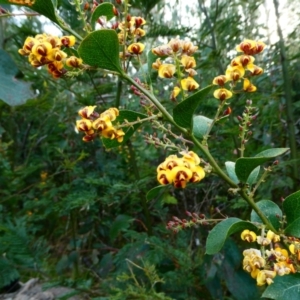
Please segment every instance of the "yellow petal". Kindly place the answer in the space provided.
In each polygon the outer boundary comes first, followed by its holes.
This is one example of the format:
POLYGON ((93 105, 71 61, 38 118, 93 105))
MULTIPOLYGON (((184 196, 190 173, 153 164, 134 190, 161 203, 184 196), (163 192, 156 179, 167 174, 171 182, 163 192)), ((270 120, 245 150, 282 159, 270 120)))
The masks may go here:
POLYGON ((178 96, 181 91, 181 89, 179 87, 175 86, 171 94, 170 98, 171 100, 175 100, 177 96, 178 96))
POLYGON ((135 54, 138 55, 142 53, 145 47, 145 45, 141 43, 134 43, 130 45, 129 45, 127 49, 129 53, 135 54))
POLYGON ((87 106, 83 108, 78 111, 78 113, 81 117, 86 118, 88 119, 94 111, 97 106, 87 106))
POLYGON ((71 47, 75 44, 76 40, 77 39, 73 36, 62 36, 60 40, 62 45, 66 47, 71 47))
POLYGON ((192 77, 188 77, 186 78, 181 80, 181 86, 183 90, 192 91, 198 88, 199 86, 199 85, 192 77))
POLYGON ((176 68, 175 65, 171 64, 163 64, 159 67, 158 72, 159 77, 164 78, 172 78, 175 72, 176 72, 176 68))
POLYGON ((183 55, 181 59, 181 62, 185 70, 186 69, 195 68, 196 66, 196 62, 194 57, 188 56, 187 55, 183 55))
POLYGON ((254 92, 258 89, 250 82, 250 80, 246 78, 244 80, 243 86, 243 90, 247 92, 254 92))
POLYGON ((170 170, 162 170, 157 173, 157 179, 160 184, 165 185, 172 183, 173 179, 173 178, 172 174, 170 170))
POLYGON ((230 79, 226 76, 224 75, 220 75, 214 78, 212 83, 215 85, 224 86, 224 84, 230 79))
POLYGON ((232 97, 232 92, 224 88, 219 89, 215 90, 213 96, 214 94, 214 97, 222 101, 226 100, 232 97))
POLYGON ((245 73, 245 72, 244 68, 240 65, 236 65, 238 66, 230 66, 227 68, 225 73, 228 78, 233 81, 237 81, 243 77, 245 73))

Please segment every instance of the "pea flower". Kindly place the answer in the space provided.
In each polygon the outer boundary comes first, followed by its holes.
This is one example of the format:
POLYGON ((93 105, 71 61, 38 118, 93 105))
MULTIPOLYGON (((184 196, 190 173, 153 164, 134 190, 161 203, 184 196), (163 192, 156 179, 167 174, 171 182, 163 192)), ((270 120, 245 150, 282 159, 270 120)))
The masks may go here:
POLYGON ((238 66, 230 66, 227 68, 225 73, 229 80, 236 81, 240 80, 244 75, 245 73, 245 69, 240 65, 236 65, 238 66))
POLYGON ((181 63, 183 66, 185 70, 192 69, 190 68, 194 68, 196 67, 196 63, 195 58, 190 56, 184 55, 183 55, 181 59, 181 63))
POLYGON ((267 283, 269 286, 273 282, 274 277, 275 279, 276 273, 275 271, 267 270, 260 270, 257 275, 257 285, 260 286, 265 285, 267 283))
POLYGON ((214 95, 215 98, 220 100, 223 101, 228 99, 232 97, 232 92, 224 88, 219 89, 215 90, 213 95, 214 95))
POLYGON ((249 242, 255 242, 257 237, 255 233, 256 232, 251 231, 247 229, 245 230, 241 233, 241 239, 246 241, 249 242))
POLYGON ((222 88, 225 84, 229 79, 227 76, 224 75, 220 75, 216 77, 213 80, 212 84, 221 86, 222 88))
POLYGON ((172 78, 175 72, 176 72, 176 68, 175 65, 171 64, 163 64, 159 67, 158 72, 159 77, 164 78, 172 78))
POLYGON ((236 47, 236 50, 239 52, 243 52, 248 55, 254 55, 260 53, 264 50, 265 46, 265 45, 263 42, 246 39, 236 47))
POLYGON ((175 86, 171 94, 170 99, 174 101, 181 91, 181 89, 177 86, 175 86))
POLYGON ((141 54, 143 51, 145 47, 145 45, 141 43, 132 43, 134 44, 130 44, 127 49, 129 53, 131 53, 137 55, 141 54))
POLYGON ((181 85, 182 89, 188 91, 192 91, 198 88, 199 88, 199 84, 191 77, 187 77, 187 78, 181 80, 181 85))
POLYGON ((249 79, 245 78, 243 84, 243 90, 246 92, 255 92, 257 90, 256 86, 255 86, 251 83, 249 79))
POLYGON ((238 56, 232 60, 230 65, 233 66, 243 66, 245 68, 248 66, 246 65, 252 64, 253 64, 253 63, 255 59, 253 56, 247 55, 243 54, 245 55, 242 55, 238 56))

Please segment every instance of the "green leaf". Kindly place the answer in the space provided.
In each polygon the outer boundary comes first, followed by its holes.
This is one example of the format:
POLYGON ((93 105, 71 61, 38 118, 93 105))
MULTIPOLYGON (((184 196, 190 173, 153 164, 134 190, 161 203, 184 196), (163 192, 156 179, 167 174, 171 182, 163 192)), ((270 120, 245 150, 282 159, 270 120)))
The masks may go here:
POLYGON ((246 272, 242 268, 242 255, 241 250, 233 240, 227 240, 224 246, 224 251, 222 251, 224 258, 220 267, 219 273, 232 295, 235 300, 256 300, 260 299, 260 294, 257 286, 255 280, 246 272), (230 276, 227 275, 230 274, 230 276))
POLYGON ((96 7, 96 8, 93 12, 91 19, 91 21, 93 28, 95 28, 95 24, 100 17, 105 16, 107 21, 111 20, 115 16, 113 11, 114 5, 110 3, 101 3, 101 4, 96 7))
POLYGON ((274 149, 269 149, 261 152, 254 157, 245 158, 241 158, 237 159, 235 169, 236 174, 240 181, 245 182, 247 182, 247 180, 252 171, 257 167, 270 160, 273 159, 278 156, 283 154, 289 150, 289 148, 272 148, 274 149))
POLYGON ((239 183, 239 181, 236 175, 235 170, 235 162, 228 161, 226 162, 225 163, 226 170, 231 180, 237 184, 239 183))
POLYGON ((119 56, 119 43, 118 39, 117 34, 115 30, 105 29, 101 29, 93 32, 86 36, 78 48, 78 53, 85 63, 91 66, 109 70, 117 72, 122 74, 122 69, 120 65, 119 56))
MULTIPOLYGON (((125 135, 123 140, 120 144, 117 140, 113 140, 106 138, 102 138, 102 141, 104 145, 107 149, 120 146, 127 142, 128 140, 138 128, 141 124, 139 123, 129 127, 122 127, 122 128, 125 133, 125 135)), ((121 110, 119 115, 115 121, 114 120, 115 125, 117 123, 121 124, 126 120, 129 122, 133 122, 139 120, 137 119, 142 119, 147 118, 147 115, 128 110, 121 110)))
POLYGON ((7 286, 15 280, 19 279, 20 278, 20 274, 18 272, 15 268, 13 264, 7 260, 3 254, 2 255, 0 258, 0 270, 1 268, 0 277, 0 291, 3 287, 7 286))
POLYGON ((170 193, 164 193, 162 198, 162 202, 166 204, 177 204, 178 202, 178 200, 174 197, 169 194, 170 193))
POLYGON ((297 274, 292 274, 281 276, 276 276, 274 279, 274 283, 273 283, 267 287, 262 296, 264 298, 272 299, 277 300, 292 300, 297 299, 299 298, 300 280, 300 273, 295 273, 297 274))
POLYGON ((122 230, 126 230, 129 228, 130 224, 133 220, 134 219, 130 216, 126 215, 118 215, 112 225, 110 229, 110 233, 109 234, 111 239, 114 240, 122 230))
POLYGON ((193 116, 194 112, 199 105, 209 93, 212 87, 211 85, 210 85, 195 93, 178 104, 173 110, 173 116, 174 120, 178 125, 183 127, 186 128, 193 128, 193 116))
POLYGON ((213 121, 213 120, 208 118, 204 116, 200 116, 200 115, 198 116, 194 116, 193 119, 193 133, 197 138, 201 138, 207 133, 208 129, 213 121))
POLYGON ((285 198, 284 202, 283 203, 283 209, 286 216, 286 220, 288 224, 289 224, 296 220, 300 215, 300 191, 298 191, 294 193, 285 198))
POLYGON ((50 19, 52 21, 58 24, 59 24, 59 21, 56 15, 55 11, 56 5, 57 7, 56 1, 48 0, 35 0, 34 4, 32 6, 15 4, 16 3, 12 3, 6 0, 0 0, 0 4, 6 4, 22 6, 27 7, 50 19))
MULTIPOLYGON (((269 200, 262 200, 256 203, 257 207, 261 210, 276 230, 280 229, 281 224, 280 222, 282 218, 282 212, 278 205, 273 202, 269 200)), ((264 224, 263 223, 262 221, 254 210, 252 210, 251 215, 251 222, 264 224)))
POLYGON ((296 285, 291 287, 285 290, 283 294, 277 299, 279 300, 286 300, 295 299, 299 298, 300 288, 300 284, 298 284, 296 285))
POLYGON ((288 223, 288 225, 285 229, 284 232, 287 236, 288 235, 295 237, 300 238, 300 216, 299 218, 292 222, 293 223, 288 223))
POLYGON ((207 254, 211 255, 219 252, 222 248, 227 238, 231 235, 237 232, 242 230, 247 229, 255 231, 257 230, 257 227, 249 222, 243 221, 241 219, 235 218, 229 218, 224 220, 218 224, 209 232, 206 243, 206 254, 207 254))
POLYGON ((260 166, 259 166, 255 168, 250 174, 247 180, 247 184, 251 185, 250 186, 254 184, 255 184, 256 181, 260 171, 260 166))
POLYGON ((20 80, 14 77, 19 71, 13 60, 11 58, 4 50, 0 49, 0 99, 9 105, 14 106, 23 104, 29 99, 35 97, 31 89, 31 84, 20 80))
POLYGON ((166 187, 165 185, 160 185, 156 187, 155 187, 148 191, 147 195, 146 196, 147 201, 149 201, 157 197, 163 193, 165 191, 166 187))

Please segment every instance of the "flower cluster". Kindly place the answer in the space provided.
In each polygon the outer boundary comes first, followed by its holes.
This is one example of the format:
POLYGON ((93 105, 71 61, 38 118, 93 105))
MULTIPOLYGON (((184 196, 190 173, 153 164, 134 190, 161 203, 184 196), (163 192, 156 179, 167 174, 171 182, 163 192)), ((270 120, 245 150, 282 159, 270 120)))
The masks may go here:
POLYGON ((75 43, 75 36, 64 36, 60 38, 59 37, 45 34, 39 34, 34 37, 27 37, 24 43, 23 48, 18 51, 22 56, 28 56, 29 63, 34 67, 39 67, 47 64, 48 71, 54 78, 58 78, 66 73, 65 65, 74 68, 78 68, 82 64, 82 60, 74 56, 67 57, 69 56, 62 49, 64 46, 65 48, 72 47, 75 43))
POLYGON ((116 108, 110 108, 99 115, 95 110, 96 106, 88 106, 79 110, 78 114, 83 118, 76 121, 76 126, 77 130, 85 133, 85 136, 83 137, 83 141, 88 142, 94 140, 98 134, 101 137, 112 139, 111 140, 115 139, 119 142, 122 142, 125 134, 122 129, 118 129, 113 126, 112 122, 116 120, 116 119, 119 114, 119 110, 116 108))
MULTIPOLYGON (((125 59, 128 56, 136 55, 140 55, 144 51, 145 45, 139 42, 140 39, 145 36, 146 32, 142 28, 144 24, 145 26, 146 22, 142 17, 132 17, 128 14, 126 21, 122 22, 117 26, 120 31, 118 34, 119 43, 122 45, 126 45, 128 44, 127 50, 125 54, 126 55, 125 59)), ((123 56, 123 53, 120 53, 121 57, 123 56)))
POLYGON ((195 81, 194 77, 197 73, 194 68, 196 67, 196 63, 195 59, 193 55, 199 47, 193 45, 191 41, 186 41, 176 38, 170 40, 168 44, 159 46, 152 49, 152 53, 160 57, 151 66, 158 71, 158 76, 162 78, 166 78, 170 79, 174 77, 176 73, 177 79, 177 84, 174 88, 171 95, 171 100, 175 100, 181 91, 192 91, 198 88, 199 84, 195 81), (161 57, 166 57, 166 63, 161 62, 161 57))
POLYGON ((269 230, 266 235, 263 229, 262 233, 259 237, 252 231, 248 230, 244 230, 241 235, 242 240, 249 242, 256 242, 263 247, 270 246, 270 250, 260 251, 260 250, 251 248, 244 251, 243 253, 244 257, 243 262, 243 269, 250 273, 252 277, 256 279, 257 285, 261 286, 267 283, 268 285, 273 283, 273 278, 277 275, 281 276, 292 273, 295 273, 295 269, 293 264, 290 258, 287 250, 280 247, 276 244, 276 248, 273 248, 273 243, 278 243, 280 240, 280 236, 269 230))
POLYGON ((238 56, 233 59, 229 65, 226 70, 225 75, 220 75, 214 78, 213 83, 214 85, 218 85, 220 87, 214 91, 214 97, 222 101, 226 100, 232 97, 232 92, 225 88, 225 83, 230 82, 232 88, 234 88, 239 81, 243 80, 243 91, 248 92, 255 92, 257 88, 252 84, 250 79, 251 77, 260 75, 263 73, 263 69, 255 65, 254 64, 255 59, 253 55, 261 53, 265 48, 265 44, 259 41, 246 40, 236 47, 237 52, 243 52, 243 54, 238 56))
POLYGON ((35 2, 35 0, 8 0, 8 2, 16 4, 23 5, 32 6, 35 2))
POLYGON ((175 155, 171 155, 165 159, 166 160, 157 167, 157 179, 161 185, 173 184, 177 188, 185 188, 188 182, 198 182, 205 177, 205 173, 203 169, 200 165, 200 159, 197 154, 192 151, 187 152, 180 152, 184 157, 179 158, 175 155))
POLYGON ((186 215, 191 218, 189 220, 185 219, 181 219, 175 216, 172 217, 172 220, 167 223, 166 229, 169 229, 176 233, 183 229, 188 228, 193 226, 202 225, 208 225, 211 220, 207 220, 204 214, 200 213, 201 214, 198 213, 186 211, 186 215))

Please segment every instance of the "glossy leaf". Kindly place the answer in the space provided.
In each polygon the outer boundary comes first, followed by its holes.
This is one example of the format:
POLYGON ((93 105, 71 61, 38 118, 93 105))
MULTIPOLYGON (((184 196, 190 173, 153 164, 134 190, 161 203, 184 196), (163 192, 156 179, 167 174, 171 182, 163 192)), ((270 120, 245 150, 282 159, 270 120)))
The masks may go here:
POLYGON ((299 218, 300 212, 300 191, 298 191, 294 193, 285 198, 284 202, 283 203, 283 209, 286 216, 286 220, 288 224, 292 223, 293 222, 298 218, 299 218))
POLYGON ((201 138, 207 133, 208 129, 211 124, 213 120, 208 118, 204 116, 200 116, 200 115, 198 116, 194 116, 193 119, 193 133, 197 138, 201 138))
POLYGON ((256 183, 258 175, 259 175, 260 170, 260 166, 257 167, 253 170, 252 171, 249 176, 247 180, 247 184, 251 185, 250 186, 256 183))
POLYGON ((292 274, 281 276, 276 276, 274 279, 274 283, 273 283, 267 287, 262 296, 264 298, 272 299, 277 300, 292 300, 297 299, 299 298, 300 282, 300 273, 295 273, 297 274, 292 274))
POLYGON ((241 250, 233 240, 228 239, 225 244, 222 253, 224 256, 220 269, 219 273, 222 277, 228 289, 231 293, 235 300, 258 300, 260 297, 258 288, 255 281, 249 274, 242 269, 242 264, 243 256, 241 250), (230 274, 230 276, 227 275, 230 274))
POLYGON ((247 180, 252 171, 257 167, 272 159, 276 158, 278 156, 283 154, 289 150, 289 148, 272 148, 274 149, 269 149, 261 152, 254 157, 247 157, 239 158, 236 162, 235 171, 237 176, 241 182, 247 182, 247 180))
POLYGON ((226 162, 225 163, 226 170, 228 174, 228 175, 232 181, 236 183, 237 185, 239 182, 239 181, 236 175, 235 170, 235 162, 228 161, 226 162))
POLYGON ((91 20, 92 26, 96 27, 95 26, 95 24, 100 17, 106 17, 107 22, 108 21, 115 17, 113 10, 114 7, 113 4, 107 2, 99 4, 93 12, 91 20))
POLYGON ((165 191, 166 187, 167 186, 162 185, 158 185, 160 186, 157 186, 148 191, 146 197, 147 201, 149 201, 157 197, 165 191))
POLYGON ((117 34, 114 30, 106 29, 95 31, 85 37, 78 48, 78 53, 85 63, 91 66, 109 70, 117 72, 122 74, 122 69, 120 65, 119 56, 119 43, 118 39, 117 34))
POLYGON ((34 94, 31 89, 31 84, 20 80, 15 77, 19 71, 13 60, 11 58, 5 51, 0 49, 0 99, 6 103, 11 106, 15 106, 23 104, 29 99, 34 97, 34 94))
POLYGON ((238 218, 228 218, 219 223, 209 232, 206 243, 206 254, 207 254, 211 255, 219 252, 222 248, 227 238, 234 233, 244 231, 242 230, 247 229, 255 231, 257 230, 256 226, 248 222, 242 220, 238 218))
POLYGON ((14 4, 16 3, 12 3, 6 0, 0 0, 0 4, 6 4, 22 6, 27 7, 37 12, 42 15, 43 15, 52 21, 58 24, 59 24, 59 21, 57 16, 56 15, 55 10, 57 5, 56 1, 48 0, 35 0, 33 6, 14 4))
POLYGON ((210 91, 212 87, 213 86, 208 86, 190 96, 177 105, 173 110, 173 117, 175 122, 180 126, 186 128, 193 128, 193 115, 196 109, 199 105, 206 97, 210 91))
MULTIPOLYGON (((295 237, 300 238, 300 217, 299 217, 291 223, 288 223, 287 226, 284 231, 285 234, 291 236, 295 237)), ((299 210, 298 213, 299 215, 299 210)))
MULTIPOLYGON (((123 140, 120 144, 117 140, 113 140, 106 138, 102 138, 102 141, 104 145, 107 149, 120 146, 121 145, 127 142, 127 141, 133 134, 138 128, 141 124, 139 123, 129 127, 122 127, 122 128, 125 133, 125 135, 123 140)), ((142 119, 148 117, 145 115, 134 111, 126 110, 121 110, 119 115, 117 118, 113 123, 113 124, 122 123, 126 120, 129 122, 133 122, 139 120, 137 119, 142 119)))
MULTIPOLYGON (((282 218, 282 212, 278 205, 273 202, 269 200, 262 200, 256 203, 257 207, 261 210, 276 230, 280 229, 281 224, 280 222, 282 218)), ((264 224, 263 223, 262 221, 254 210, 252 210, 251 215, 251 222, 264 224)))

